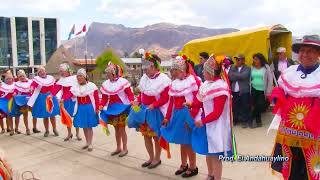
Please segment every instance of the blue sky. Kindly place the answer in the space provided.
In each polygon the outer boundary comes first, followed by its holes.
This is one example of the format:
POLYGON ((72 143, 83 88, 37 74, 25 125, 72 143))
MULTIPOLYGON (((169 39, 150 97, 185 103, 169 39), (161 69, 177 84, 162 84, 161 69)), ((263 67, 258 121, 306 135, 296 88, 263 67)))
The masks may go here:
POLYGON ((76 32, 80 29, 83 24, 89 26, 92 21, 100 22, 120 24, 131 27, 140 27, 161 22, 166 22, 178 24, 187 24, 212 28, 218 28, 229 27, 241 29, 274 24, 282 24, 289 28, 295 36, 301 36, 307 33, 315 33, 320 34, 320 20, 318 11, 320 4, 320 0, 308 0, 304 1, 296 0, 161 0, 98 0, 0 0, 0 16, 13 16, 58 17, 60 20, 61 30, 61 40, 66 39, 73 24, 76 24, 76 32))

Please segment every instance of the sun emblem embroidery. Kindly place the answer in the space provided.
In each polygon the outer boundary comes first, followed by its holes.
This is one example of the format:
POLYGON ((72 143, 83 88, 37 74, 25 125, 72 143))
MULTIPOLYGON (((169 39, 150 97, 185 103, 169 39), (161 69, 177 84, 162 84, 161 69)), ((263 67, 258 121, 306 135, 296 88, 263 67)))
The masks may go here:
POLYGON ((295 103, 293 107, 291 109, 288 114, 288 118, 291 124, 291 127, 299 129, 305 128, 304 123, 303 121, 306 116, 307 115, 309 111, 309 107, 303 104, 297 104, 295 103))
POLYGON ((310 148, 306 153, 306 160, 307 164, 310 174, 313 179, 319 179, 320 177, 320 154, 319 150, 314 149, 316 148, 310 148))

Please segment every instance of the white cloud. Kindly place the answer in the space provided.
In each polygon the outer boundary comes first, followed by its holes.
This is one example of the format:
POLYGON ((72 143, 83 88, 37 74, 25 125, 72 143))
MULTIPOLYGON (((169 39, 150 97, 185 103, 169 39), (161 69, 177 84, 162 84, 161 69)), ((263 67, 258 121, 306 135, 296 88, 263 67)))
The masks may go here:
POLYGON ((5 9, 15 11, 19 10, 35 12, 57 12, 74 10, 76 7, 80 6, 80 0, 0 0, 0 5, 1 3, 0 9, 5 9))
POLYGON ((299 0, 238 0, 237 1, 231 0, 199 0, 164 0, 160 1, 154 0, 137 0, 133 1, 125 0, 101 0, 97 9, 101 12, 105 14, 105 17, 111 17, 115 21, 119 23, 128 24, 135 26, 142 26, 154 23, 163 22, 169 22, 179 24, 185 24, 196 25, 214 28, 215 27, 232 27, 242 29, 249 27, 256 27, 262 25, 282 24, 292 31, 294 35, 301 35, 312 32, 319 32, 320 26, 320 20, 318 10, 320 6, 320 0, 314 0, 303 1, 299 0))

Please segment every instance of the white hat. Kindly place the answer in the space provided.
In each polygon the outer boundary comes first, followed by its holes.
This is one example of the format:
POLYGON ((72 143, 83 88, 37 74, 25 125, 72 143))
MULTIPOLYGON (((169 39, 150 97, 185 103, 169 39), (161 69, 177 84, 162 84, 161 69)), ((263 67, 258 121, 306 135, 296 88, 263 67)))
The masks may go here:
POLYGON ((285 53, 286 52, 286 48, 282 47, 280 47, 277 49, 277 53, 285 53))
POLYGON ((82 68, 77 71, 77 75, 81 75, 82 76, 87 77, 87 74, 85 69, 82 68))
POLYGON ((69 64, 66 63, 62 63, 61 65, 60 63, 59 70, 66 71, 72 74, 72 70, 69 64))

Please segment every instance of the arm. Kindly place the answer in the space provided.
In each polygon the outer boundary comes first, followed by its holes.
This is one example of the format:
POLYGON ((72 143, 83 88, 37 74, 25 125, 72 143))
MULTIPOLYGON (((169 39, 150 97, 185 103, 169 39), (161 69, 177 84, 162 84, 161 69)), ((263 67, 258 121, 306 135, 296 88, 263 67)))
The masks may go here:
POLYGON ((103 93, 102 98, 100 105, 103 107, 105 106, 108 101, 108 95, 104 94, 103 93))
POLYGON ((169 92, 169 86, 167 87, 161 92, 159 100, 153 103, 152 105, 156 108, 157 108, 167 103, 169 99, 168 90, 169 92))
POLYGON ((96 110, 95 108, 96 112, 99 108, 99 103, 100 105, 99 98, 99 94, 98 90, 96 90, 94 91, 94 95, 96 110))
POLYGON ((172 115, 173 107, 173 97, 171 96, 169 100, 169 108, 168 106, 167 112, 165 118, 165 119, 170 120, 172 115))
POLYGON ((223 111, 225 103, 226 103, 227 97, 228 96, 223 95, 221 96, 219 96, 213 99, 214 107, 214 111, 212 112, 203 119, 202 120, 202 124, 206 124, 214 121, 218 119, 221 115, 223 111))
POLYGON ((271 94, 273 87, 273 77, 272 73, 270 69, 271 68, 267 66, 266 69, 267 81, 266 94, 264 95, 269 96, 271 94))
POLYGON ((196 94, 197 96, 197 91, 193 92, 193 101, 191 106, 190 113, 193 119, 194 118, 195 118, 198 113, 199 113, 200 109, 201 107, 202 109, 202 103, 197 99, 196 94))
POLYGON ((32 87, 30 89, 31 93, 32 95, 34 91, 38 86, 38 84, 34 81, 33 81, 30 86, 32 87))
POLYGON ((228 74, 229 80, 232 81, 237 81, 238 80, 236 76, 235 77, 234 67, 233 65, 230 69, 229 73, 228 74))
POLYGON ((138 97, 137 95, 137 101, 140 105, 142 102, 142 93, 139 93, 138 97))
MULTIPOLYGON (((238 80, 243 80, 250 79, 250 76, 251 72, 250 68, 245 67, 247 68, 243 71, 243 73, 236 72, 235 75, 236 76, 238 80)), ((243 68, 245 68, 244 66, 243 68)))
POLYGON ((134 100, 134 95, 131 89, 131 87, 129 87, 124 90, 124 91, 128 98, 130 102, 133 102, 134 100))

